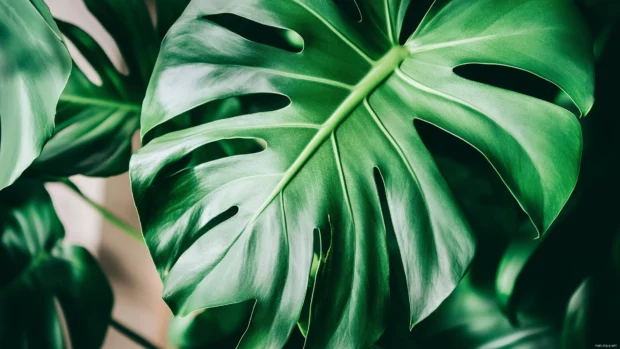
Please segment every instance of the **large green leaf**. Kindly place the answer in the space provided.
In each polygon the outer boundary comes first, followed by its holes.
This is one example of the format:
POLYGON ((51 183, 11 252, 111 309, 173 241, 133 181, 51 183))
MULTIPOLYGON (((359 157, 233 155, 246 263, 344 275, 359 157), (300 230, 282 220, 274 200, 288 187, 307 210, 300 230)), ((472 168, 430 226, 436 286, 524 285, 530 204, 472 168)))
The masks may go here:
POLYGON ((0 190, 14 182, 39 154, 43 146, 53 132, 55 109, 60 94, 68 79, 71 63, 68 52, 45 4, 40 0, 8 0, 0 2, 0 190))
MULTIPOLYGON (((115 40, 129 71, 126 76, 116 69, 104 51, 91 36, 81 29, 71 24, 63 22, 58 23, 62 32, 76 47, 101 79, 101 86, 91 82, 75 63, 68 83, 60 98, 55 132, 34 165, 36 170, 46 175, 65 176, 80 174, 99 176, 109 176, 127 171, 132 148, 132 136, 138 130, 141 105, 157 55, 161 39, 167 28, 165 23, 156 27, 162 34, 158 34, 152 22, 144 0, 86 0, 86 6, 115 40)), ((166 13, 165 18, 177 18, 189 0, 180 0, 173 3, 161 2, 157 13, 166 13)))
POLYGON ((21 180, 4 190, 0 196, 0 264, 2 268, 0 275, 0 343, 7 348, 86 348, 100 348, 110 320, 113 300, 112 291, 105 276, 95 260, 84 248, 61 243, 64 233, 63 228, 55 212, 50 198, 41 183, 21 180), (63 340, 61 309, 68 329, 71 346, 63 340))
POLYGON ((484 154, 541 232, 550 226, 575 186, 581 151, 581 130, 575 117, 567 110, 538 99, 461 78, 453 72, 454 67, 470 63, 499 64, 525 70, 558 84, 585 114, 592 105, 592 57, 588 36, 570 0, 511 1, 461 0, 436 2, 404 47, 397 43, 409 1, 357 1, 363 20, 355 21, 334 2, 255 0, 231 1, 194 0, 167 34, 146 97, 141 121, 142 135, 197 106, 236 95, 274 94, 288 97, 290 103, 285 107, 213 122, 174 132, 154 139, 133 157, 130 170, 134 195, 146 240, 164 284, 164 297, 174 312, 183 316, 202 309, 255 299, 253 314, 239 347, 282 347, 300 317, 304 300, 310 308, 306 347, 370 347, 384 331, 386 305, 390 302, 388 255, 385 230, 394 231, 404 272, 396 274, 408 285, 409 319, 411 327, 429 315, 456 286, 474 254, 474 242, 467 224, 435 164, 413 125, 413 119, 423 120, 460 137, 484 154), (199 157, 202 147, 222 140, 261 139, 267 146, 262 152, 205 161, 199 157), (313 260, 321 265, 317 274, 310 272, 313 260))

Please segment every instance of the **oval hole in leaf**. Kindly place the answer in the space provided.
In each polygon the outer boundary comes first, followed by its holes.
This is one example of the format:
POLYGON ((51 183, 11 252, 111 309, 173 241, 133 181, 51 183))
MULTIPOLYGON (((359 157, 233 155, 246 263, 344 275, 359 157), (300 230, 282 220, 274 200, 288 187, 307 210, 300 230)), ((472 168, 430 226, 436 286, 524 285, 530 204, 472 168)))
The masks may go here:
POLYGON ((188 112, 179 115, 164 123, 157 126, 146 135, 143 140, 143 144, 146 144, 158 136, 214 121, 238 116, 278 110, 288 106, 292 103, 287 96, 274 93, 256 93, 217 100, 206 103, 188 112))
POLYGON ((313 258, 310 270, 310 276, 308 280, 308 286, 301 313, 298 322, 298 329, 303 336, 307 336, 310 320, 311 304, 316 278, 320 269, 324 264, 323 259, 329 246, 330 237, 323 237, 328 229, 321 229, 317 228, 313 230, 313 258))
POLYGON ((381 211, 383 219, 387 234, 388 246, 390 253, 394 252, 399 253, 399 250, 394 231, 390 210, 388 204, 386 191, 384 182, 383 177, 379 168, 375 167, 373 170, 373 175, 380 203, 381 211))
POLYGON ((361 12, 357 3, 355 0, 333 0, 334 2, 346 16, 349 19, 356 22, 362 22, 362 17, 361 12))
POLYGON ((234 14, 226 13, 210 15, 201 18, 217 24, 226 29, 251 41, 287 51, 295 53, 300 53, 304 47, 304 40, 298 33, 292 30, 268 26, 245 18, 234 14))
POLYGON ((285 95, 274 93, 257 93, 234 97, 230 97, 222 100, 218 100, 207 103, 195 109, 193 117, 193 125, 201 124, 216 120, 229 118, 237 116, 279 110, 291 105, 291 100, 285 95))
POLYGON ((160 173, 159 177, 165 177, 172 176, 186 169, 198 166, 198 165, 232 156, 252 154, 260 152, 267 148, 265 140, 254 138, 233 138, 231 139, 223 139, 218 141, 205 144, 197 148, 182 158, 166 166, 160 173))
POLYGON ((412 1, 407 9, 404 19, 399 39, 400 44, 403 45, 415 31, 430 8, 434 1, 435 0, 418 0, 416 1, 412 1))
MULTIPOLYGON (((201 237, 213 228, 236 215, 239 211, 239 208, 237 206, 233 206, 214 217, 210 221, 194 234, 186 235, 186 239, 183 240, 180 246, 179 251, 183 252, 189 248, 201 237)), ((181 257, 182 253, 178 253, 175 259, 173 260, 170 268, 176 264, 177 260, 181 257)))
POLYGON ((407 333, 409 330, 410 308, 406 273, 404 267, 399 245, 396 237, 390 210, 388 203, 386 189, 384 179, 380 169, 376 167, 373 170, 373 176, 380 204, 382 216, 386 231, 386 239, 389 256, 389 264, 390 272, 389 281, 391 293, 390 298, 390 321, 386 331, 379 341, 380 345, 382 344, 386 347, 394 347, 393 343, 387 343, 394 339, 399 337, 394 333, 407 333))
POLYGON ((580 112, 569 98, 567 102, 558 101, 559 96, 563 93, 561 89, 552 83, 545 79, 529 72, 519 69, 502 65, 474 63, 476 64, 466 64, 455 67, 453 71, 459 76, 474 81, 512 91, 550 102, 565 108, 575 115, 579 116, 580 112))

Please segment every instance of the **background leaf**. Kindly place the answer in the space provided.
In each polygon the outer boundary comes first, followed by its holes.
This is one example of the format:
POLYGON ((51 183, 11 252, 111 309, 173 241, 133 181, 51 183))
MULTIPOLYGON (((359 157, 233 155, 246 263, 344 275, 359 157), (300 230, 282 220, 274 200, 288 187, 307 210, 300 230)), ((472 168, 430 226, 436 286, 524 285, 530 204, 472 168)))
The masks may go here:
POLYGON ((0 76, 2 80, 0 87, 0 169, 0 190, 11 184, 32 162, 37 157, 53 130, 56 103, 67 81, 71 65, 70 57, 47 8, 41 0, 26 1, 22 0, 9 0, 0 2, 0 76))
POLYGON ((20 180, 0 193, 0 264, 2 268, 0 275, 0 343, 8 348, 69 348, 63 337, 61 317, 66 320, 71 348, 98 348, 102 345, 111 315, 113 299, 112 291, 103 272, 95 260, 84 248, 62 244, 64 231, 52 205, 51 199, 40 182, 20 180))
MULTIPOLYGON (((85 58, 101 80, 100 86, 91 82, 76 64, 73 69, 68 84, 60 98, 58 108, 57 123, 54 134, 35 163, 32 172, 45 175, 62 177, 80 174, 95 176, 112 176, 127 171, 132 149, 132 137, 138 129, 141 105, 160 45, 161 39, 167 30, 166 21, 156 28, 152 23, 145 0, 85 0, 87 7, 114 39, 129 70, 128 76, 119 72, 96 41, 83 30, 70 23, 58 22, 61 31, 85 58)), ((189 0, 180 0, 173 3, 164 1, 158 2, 157 13, 168 21, 179 16, 189 0)))

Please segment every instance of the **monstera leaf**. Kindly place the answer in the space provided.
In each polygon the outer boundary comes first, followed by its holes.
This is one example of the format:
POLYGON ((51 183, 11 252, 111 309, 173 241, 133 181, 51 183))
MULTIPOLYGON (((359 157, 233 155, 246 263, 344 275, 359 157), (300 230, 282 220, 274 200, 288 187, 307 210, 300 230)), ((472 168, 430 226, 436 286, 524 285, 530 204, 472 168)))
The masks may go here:
POLYGON ((63 228, 55 212, 50 198, 41 183, 21 180, 2 191, 0 198, 0 260, 2 267, 0 278, 0 343, 7 348, 100 348, 110 320, 113 299, 112 292, 102 271, 92 256, 84 248, 62 244, 63 228), (64 342, 60 310, 63 314, 71 343, 64 342))
POLYGON ((43 146, 53 132, 55 109, 60 94, 68 79, 71 63, 68 52, 45 4, 40 0, 7 0, 0 3, 0 166, 0 190, 14 182, 39 154, 43 146))
POLYGON ((371 346, 383 332, 390 295, 388 257, 386 234, 395 234, 403 272, 396 275, 408 285, 409 319, 411 327, 429 315, 450 293, 462 277, 474 253, 474 242, 466 221, 413 124, 414 118, 430 123, 468 142, 486 156, 541 233, 550 226, 575 186, 581 151, 581 134, 578 120, 567 110, 535 98, 461 78, 452 69, 463 64, 499 64, 525 70, 558 84, 585 114, 592 105, 592 48, 574 7, 569 0, 502 1, 482 0, 437 1, 404 45, 399 45, 409 1, 356 1, 361 20, 353 18, 337 2, 305 0, 194 0, 167 34, 146 97, 141 122, 143 136, 195 107, 234 96, 269 95, 288 98, 287 106, 190 127, 155 138, 134 156, 130 167, 133 191, 146 241, 164 284, 164 298, 176 314, 187 315, 199 310, 255 300, 254 309, 239 348, 282 348, 298 320, 305 331, 307 348, 359 348, 371 346), (215 159, 202 157, 203 147, 223 140, 258 139, 265 145, 263 151, 215 159))
MULTIPOLYGON (((86 6, 115 40, 129 71, 128 76, 120 73, 94 39, 81 29, 69 23, 58 22, 61 32, 71 41, 92 67, 102 81, 100 85, 91 82, 79 67, 75 64, 66 88, 61 96, 58 107, 57 124, 54 134, 35 164, 35 170, 50 176, 67 176, 80 173, 95 176, 107 176, 125 172, 129 164, 132 136, 138 130, 141 105, 152 69, 156 59, 161 39, 152 23, 145 1, 141 0, 118 1, 114 0, 86 0, 86 6)), ((168 1, 160 1, 157 14, 164 13, 164 23, 156 29, 163 33, 167 30, 166 23, 179 15, 188 1, 180 0, 173 4, 168 1)))

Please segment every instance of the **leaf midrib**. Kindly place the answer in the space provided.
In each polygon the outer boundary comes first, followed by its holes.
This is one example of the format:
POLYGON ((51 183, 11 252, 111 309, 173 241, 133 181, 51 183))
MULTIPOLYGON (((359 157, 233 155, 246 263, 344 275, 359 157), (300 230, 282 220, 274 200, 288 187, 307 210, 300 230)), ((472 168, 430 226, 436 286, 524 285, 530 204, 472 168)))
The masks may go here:
POLYGON ((368 74, 353 88, 348 96, 332 114, 327 119, 322 125, 314 136, 286 172, 264 203, 256 212, 249 221, 247 226, 251 225, 289 183, 318 149, 330 136, 336 129, 368 95, 388 77, 394 72, 405 58, 409 56, 409 50, 403 46, 395 46, 389 51, 378 61, 374 64, 368 74))

